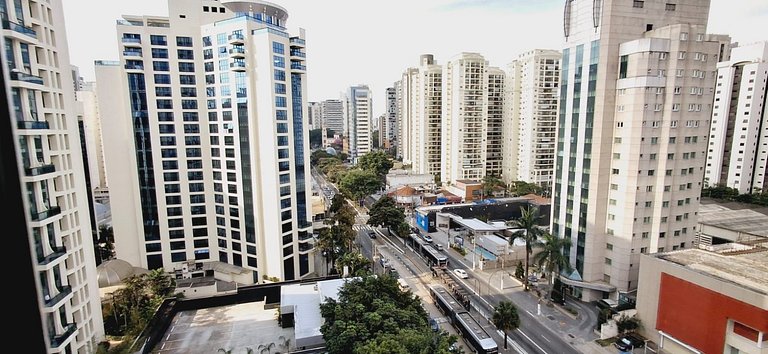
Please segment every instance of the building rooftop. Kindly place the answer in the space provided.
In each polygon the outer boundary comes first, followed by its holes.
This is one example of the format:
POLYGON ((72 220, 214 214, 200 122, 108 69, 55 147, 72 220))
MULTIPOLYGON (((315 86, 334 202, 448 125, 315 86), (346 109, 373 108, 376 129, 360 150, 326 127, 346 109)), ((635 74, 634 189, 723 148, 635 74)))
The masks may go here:
POLYGON ((768 237, 768 208, 763 207, 759 207, 749 204, 734 202, 717 202, 710 200, 702 199, 699 209, 699 223, 743 233, 746 233, 759 236, 768 237))
POLYGON ((686 249, 652 255, 660 259, 679 264, 700 273, 705 274, 728 281, 768 296, 768 249, 753 252, 734 255, 728 255, 697 249, 686 249))

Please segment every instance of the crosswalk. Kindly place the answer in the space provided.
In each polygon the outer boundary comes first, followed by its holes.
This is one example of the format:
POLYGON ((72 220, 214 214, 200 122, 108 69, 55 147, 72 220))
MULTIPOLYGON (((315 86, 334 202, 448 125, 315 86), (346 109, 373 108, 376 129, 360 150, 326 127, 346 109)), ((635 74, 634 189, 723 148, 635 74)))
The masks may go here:
POLYGON ((368 225, 353 225, 353 230, 358 231, 371 231, 375 230, 374 228, 368 225))

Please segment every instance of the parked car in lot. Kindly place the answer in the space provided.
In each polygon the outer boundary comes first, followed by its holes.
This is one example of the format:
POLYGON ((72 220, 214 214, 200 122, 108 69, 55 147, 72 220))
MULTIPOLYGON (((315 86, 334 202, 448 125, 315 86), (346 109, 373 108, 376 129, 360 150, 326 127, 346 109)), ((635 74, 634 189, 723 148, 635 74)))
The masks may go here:
POLYGON ((614 341, 614 345, 621 353, 627 352, 631 352, 633 349, 632 343, 627 339, 623 337, 620 337, 615 343, 614 341))
POLYGON ((638 334, 634 333, 628 333, 621 336, 614 342, 614 346, 622 352, 632 352, 633 349, 640 348, 644 347, 645 343, 645 339, 638 334))
POLYGON ((457 269, 459 268, 455 269, 454 268, 454 272, 459 278, 466 279, 469 277, 467 272, 463 269, 457 269))
POLYGON ((434 332, 438 332, 440 328, 438 323, 435 318, 431 318, 430 317, 429 322, 431 328, 434 332))

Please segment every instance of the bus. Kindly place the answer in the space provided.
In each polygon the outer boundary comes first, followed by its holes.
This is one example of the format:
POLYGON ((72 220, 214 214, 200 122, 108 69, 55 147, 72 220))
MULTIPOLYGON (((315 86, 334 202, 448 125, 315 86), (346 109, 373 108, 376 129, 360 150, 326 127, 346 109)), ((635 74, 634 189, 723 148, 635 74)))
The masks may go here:
POLYGON ((428 266, 435 266, 443 268, 447 266, 448 262, 448 258, 442 253, 430 245, 424 245, 422 248, 422 254, 426 260, 428 266))
POLYGON ((446 288, 440 285, 432 285, 430 288, 430 295, 434 301, 439 310, 452 321, 457 313, 465 312, 467 311, 462 304, 455 300, 454 298, 446 288))
POLYGON ((498 353, 498 346, 494 339, 492 338, 468 312, 457 313, 454 323, 455 326, 462 336, 468 343, 475 353, 486 354, 494 354, 498 353))

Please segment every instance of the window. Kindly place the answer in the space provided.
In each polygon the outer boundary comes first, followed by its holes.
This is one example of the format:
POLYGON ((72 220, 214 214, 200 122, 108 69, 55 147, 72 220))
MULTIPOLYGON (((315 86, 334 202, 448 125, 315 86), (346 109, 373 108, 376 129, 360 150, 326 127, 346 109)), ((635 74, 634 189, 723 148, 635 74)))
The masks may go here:
POLYGON ((606 265, 610 265, 612 264, 612 260, 609 258, 605 258, 604 262, 606 265))
POLYGON ((681 32, 680 35, 680 40, 684 41, 688 39, 688 33, 686 32, 681 32))
POLYGON ((666 11, 675 11, 676 9, 676 4, 670 3, 666 3, 665 8, 666 11))
POLYGON ((151 44, 154 45, 160 45, 164 46, 167 45, 167 41, 166 36, 162 35, 151 35, 150 38, 151 44))
POLYGON ((193 45, 192 38, 190 37, 185 37, 177 36, 176 38, 177 46, 182 47, 192 47, 193 45))
POLYGON ((633 3, 633 8, 643 8, 644 6, 644 1, 638 0, 634 0, 633 3))

